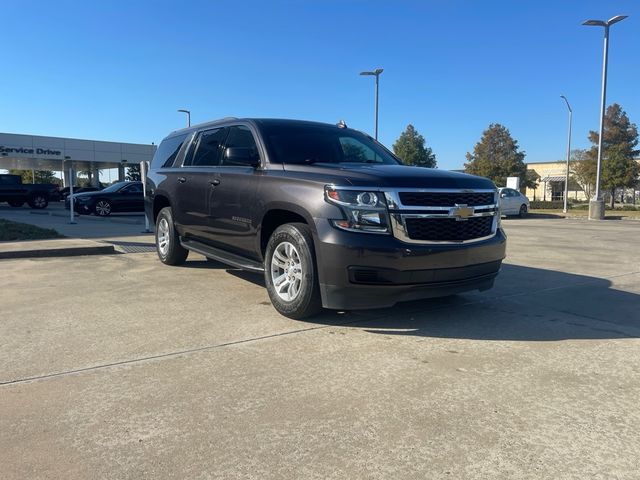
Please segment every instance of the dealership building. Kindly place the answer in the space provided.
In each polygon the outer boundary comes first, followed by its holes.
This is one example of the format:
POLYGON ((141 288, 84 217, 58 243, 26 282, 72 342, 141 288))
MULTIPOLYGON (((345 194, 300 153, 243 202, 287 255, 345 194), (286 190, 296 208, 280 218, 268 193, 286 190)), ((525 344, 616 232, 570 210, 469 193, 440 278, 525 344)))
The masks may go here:
POLYGON ((156 145, 111 142, 92 140, 5 133, 0 133, 0 169, 43 170, 49 170, 62 173, 63 186, 76 185, 76 172, 80 171, 89 172, 89 177, 92 185, 97 186, 99 181, 99 171, 105 169, 118 169, 118 180, 125 180, 125 167, 132 165, 138 165, 142 162, 150 162, 155 152, 156 145))

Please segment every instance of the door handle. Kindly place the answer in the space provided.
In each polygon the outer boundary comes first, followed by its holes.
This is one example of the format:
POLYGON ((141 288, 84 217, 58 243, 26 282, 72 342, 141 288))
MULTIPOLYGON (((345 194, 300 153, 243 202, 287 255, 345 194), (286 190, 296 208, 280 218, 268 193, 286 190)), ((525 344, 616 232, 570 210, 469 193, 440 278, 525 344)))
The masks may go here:
POLYGON ((179 183, 185 183, 186 181, 186 177, 178 177, 177 179, 179 183))
POLYGON ((220 180, 219 179, 215 179, 209 182, 211 186, 211 187, 215 187, 219 185, 220 184, 220 180))

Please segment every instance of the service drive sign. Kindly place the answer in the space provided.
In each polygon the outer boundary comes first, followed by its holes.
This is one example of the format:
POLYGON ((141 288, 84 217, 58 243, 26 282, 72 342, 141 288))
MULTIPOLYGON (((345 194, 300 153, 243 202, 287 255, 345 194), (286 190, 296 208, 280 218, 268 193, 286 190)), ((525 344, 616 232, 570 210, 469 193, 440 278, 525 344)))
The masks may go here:
POLYGON ((63 154, 61 150, 39 147, 13 147, 0 145, 0 155, 11 157, 34 158, 49 158, 53 157, 58 158, 62 158, 63 154))

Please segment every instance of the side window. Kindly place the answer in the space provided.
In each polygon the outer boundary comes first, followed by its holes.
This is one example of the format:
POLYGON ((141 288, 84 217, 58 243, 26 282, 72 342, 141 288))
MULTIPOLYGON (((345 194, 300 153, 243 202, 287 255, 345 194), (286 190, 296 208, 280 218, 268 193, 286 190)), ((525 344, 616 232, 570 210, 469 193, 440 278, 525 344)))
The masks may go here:
POLYGON ((18 185, 22 182, 20 182, 20 177, 16 175, 2 175, 4 176, 0 176, 0 184, 9 185, 18 185))
POLYGON ((224 128, 218 128, 202 132, 199 136, 194 154, 185 160, 185 165, 196 166, 216 166, 220 164, 222 146, 227 133, 228 129, 224 128))
POLYGON ((164 139, 161 143, 156 151, 152 160, 151 167, 155 169, 162 168, 168 168, 172 167, 180 149, 187 135, 185 134, 164 139))
MULTIPOLYGON (((227 148, 240 148, 247 149, 249 154, 253 157, 259 158, 257 146, 253 135, 248 127, 244 126, 233 126, 229 128, 229 134, 225 146, 227 148)), ((223 157, 222 161, 222 165, 234 165, 236 164, 223 157)))
POLYGON ((142 186, 143 185, 135 183, 137 184, 130 185, 124 188, 123 191, 130 194, 133 193, 141 193, 143 190, 142 186))
POLYGON ((356 139, 352 137, 340 137, 339 139, 343 154, 343 161, 346 162, 371 163, 382 163, 382 159, 376 155, 373 150, 356 139))

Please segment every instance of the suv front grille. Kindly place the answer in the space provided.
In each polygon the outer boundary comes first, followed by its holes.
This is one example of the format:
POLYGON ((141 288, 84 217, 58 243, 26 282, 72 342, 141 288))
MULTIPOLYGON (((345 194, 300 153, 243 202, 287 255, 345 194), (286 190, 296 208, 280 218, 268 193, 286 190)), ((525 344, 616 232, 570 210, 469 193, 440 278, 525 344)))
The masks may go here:
POLYGON ((452 207, 456 205, 481 206, 494 204, 494 192, 399 192, 399 197, 402 204, 406 206, 452 207))
POLYGON ((494 216, 483 216, 481 217, 473 217, 463 221, 459 221, 453 218, 405 218, 407 235, 411 240, 434 241, 449 241, 454 242, 471 240, 478 238, 486 237, 492 234, 494 216))
POLYGON ((388 206, 393 235, 403 242, 417 244, 474 242, 490 238, 497 233, 499 209, 497 203, 497 191, 493 189, 455 189, 449 190, 439 189, 415 191, 404 190, 384 192, 388 206))

